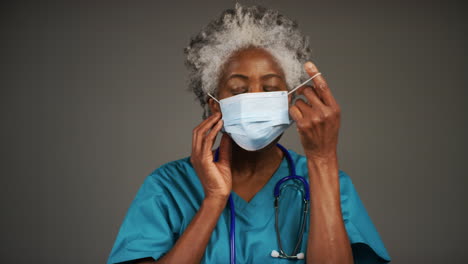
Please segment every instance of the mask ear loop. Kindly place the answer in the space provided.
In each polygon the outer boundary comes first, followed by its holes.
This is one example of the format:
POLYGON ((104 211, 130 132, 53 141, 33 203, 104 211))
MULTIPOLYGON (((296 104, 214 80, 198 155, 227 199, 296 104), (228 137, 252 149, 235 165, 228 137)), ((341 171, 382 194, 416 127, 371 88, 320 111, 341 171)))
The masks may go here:
POLYGON ((296 87, 290 91, 289 90, 288 95, 292 93, 307 83, 311 80, 320 75, 322 74, 319 72, 317 73, 311 77, 301 84, 296 87))
POLYGON ((209 96, 217 102, 219 103, 219 101, 209 93, 206 94, 209 96))

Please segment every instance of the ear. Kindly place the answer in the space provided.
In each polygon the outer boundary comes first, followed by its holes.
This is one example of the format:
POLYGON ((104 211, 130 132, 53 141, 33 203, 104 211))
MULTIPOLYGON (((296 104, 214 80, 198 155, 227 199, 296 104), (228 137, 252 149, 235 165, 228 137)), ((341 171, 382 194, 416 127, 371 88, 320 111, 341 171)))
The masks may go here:
POLYGON ((217 102, 212 98, 208 96, 208 105, 211 112, 211 113, 215 113, 220 112, 220 107, 218 102, 217 102))
POLYGON ((294 93, 290 94, 288 96, 288 105, 291 107, 294 102, 293 99, 294 101, 295 97, 294 93))

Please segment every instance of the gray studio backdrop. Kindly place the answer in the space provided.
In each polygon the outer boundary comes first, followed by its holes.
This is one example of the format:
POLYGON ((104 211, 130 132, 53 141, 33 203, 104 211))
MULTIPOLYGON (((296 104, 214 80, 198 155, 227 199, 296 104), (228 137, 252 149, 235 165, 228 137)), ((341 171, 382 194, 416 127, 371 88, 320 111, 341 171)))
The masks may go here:
MULTIPOLYGON (((201 120, 202 111, 187 87, 182 51, 192 35, 224 9, 233 7, 234 1, 198 1, 47 2, 41 1, 1 3, 1 162, 1 263, 105 263, 129 205, 147 175, 164 163, 190 155, 192 130, 201 120)), ((311 37, 313 60, 327 79, 343 113, 339 142, 339 165, 352 179, 391 256, 395 263, 466 263, 467 230, 465 224, 467 217, 466 180, 466 122, 467 22, 462 1, 257 1, 297 20, 303 31, 311 37)), ((281 141, 287 147, 303 153, 295 129, 291 127, 281 141)))

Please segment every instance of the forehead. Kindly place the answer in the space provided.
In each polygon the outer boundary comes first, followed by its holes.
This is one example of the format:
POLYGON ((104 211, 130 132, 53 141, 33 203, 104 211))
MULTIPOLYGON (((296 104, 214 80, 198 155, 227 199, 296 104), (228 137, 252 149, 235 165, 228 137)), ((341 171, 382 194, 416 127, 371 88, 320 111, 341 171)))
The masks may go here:
POLYGON ((281 67, 275 59, 267 50, 260 48, 247 48, 233 53, 227 61, 224 67, 223 71, 224 75, 234 72, 242 74, 249 75, 263 74, 266 72, 271 72, 276 73, 283 76, 284 75, 283 71, 281 67))

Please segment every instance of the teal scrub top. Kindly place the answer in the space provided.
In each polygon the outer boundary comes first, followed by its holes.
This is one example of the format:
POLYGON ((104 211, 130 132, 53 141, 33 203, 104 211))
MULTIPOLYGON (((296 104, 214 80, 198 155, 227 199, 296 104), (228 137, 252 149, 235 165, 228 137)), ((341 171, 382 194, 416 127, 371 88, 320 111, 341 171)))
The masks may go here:
MULTIPOLYGON (((199 209, 204 197, 203 188, 189 159, 189 157, 163 164, 147 176, 131 204, 123 221, 108 259, 107 264, 119 263, 149 257, 157 260, 170 250, 187 227, 199 209)), ((234 192, 232 194, 235 206, 236 263, 288 263, 303 264, 306 260, 289 260, 270 257, 272 250, 279 250, 275 229, 275 217, 273 189, 276 183, 282 178, 290 175, 287 159, 284 157, 278 169, 262 189, 248 203, 234 192)), ((343 171, 339 169, 340 192, 343 221, 351 243, 355 263, 386 263, 390 261, 390 257, 382 241, 354 187, 350 177, 343 171)), ((291 254, 298 240, 302 215, 302 185, 293 179, 286 182, 282 188, 279 205, 279 226, 283 248, 287 254, 291 254)), ((230 263, 230 236, 230 212, 228 204, 222 213, 212 234, 201 263, 230 263)), ((308 170, 305 156, 300 155, 291 150, 288 150, 296 167, 296 173, 308 180, 308 170)), ((306 254, 309 225, 309 217, 307 217, 306 230, 302 235, 301 252, 306 254)))

